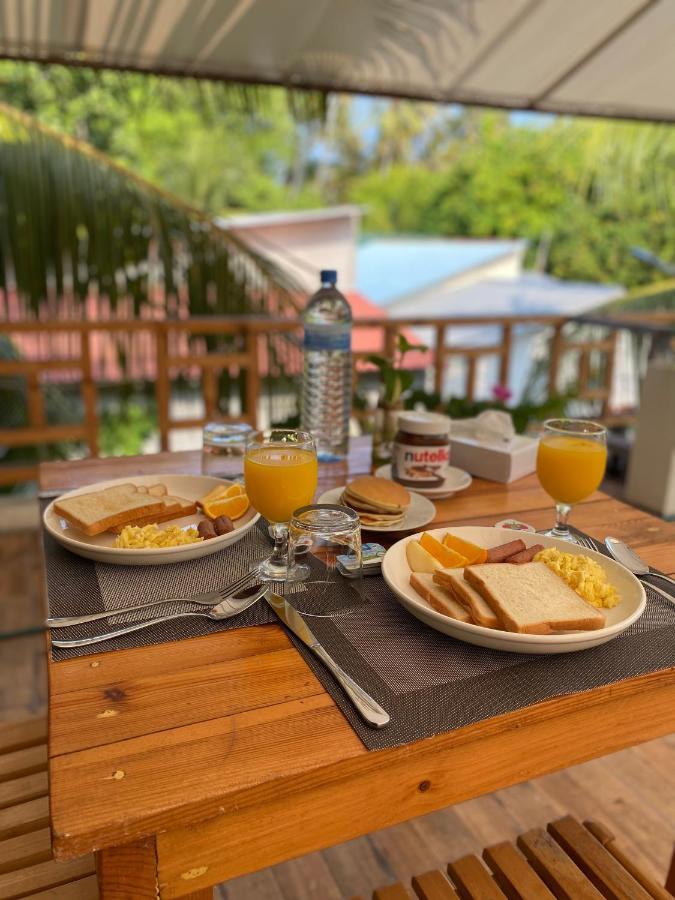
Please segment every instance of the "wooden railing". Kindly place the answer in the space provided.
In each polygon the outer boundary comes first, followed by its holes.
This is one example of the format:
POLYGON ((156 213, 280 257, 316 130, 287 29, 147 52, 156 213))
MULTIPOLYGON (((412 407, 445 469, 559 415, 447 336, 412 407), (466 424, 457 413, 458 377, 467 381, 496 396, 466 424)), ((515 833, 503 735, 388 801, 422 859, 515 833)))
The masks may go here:
MULTIPOLYGON (((37 347, 17 359, 0 359, 0 376, 20 376, 26 379, 26 425, 18 428, 0 427, 0 446, 9 448, 72 441, 85 443, 91 457, 99 455, 99 401, 100 361, 96 357, 98 335, 144 335, 149 378, 154 381, 160 447, 168 450, 170 433, 175 429, 194 428, 215 417, 228 420, 219 407, 219 373, 224 370, 234 374, 245 372, 243 411, 235 418, 257 424, 257 409, 263 375, 274 374, 268 343, 282 335, 295 339, 289 345, 295 374, 299 373, 301 326, 299 320, 240 317, 213 317, 174 320, 0 322, 0 335, 6 335, 21 347, 31 335, 37 347), (69 372, 80 384, 83 414, 81 423, 55 424, 46 421, 43 386, 69 372), (174 372, 187 369, 200 373, 204 414, 194 419, 174 419, 171 414, 171 391, 174 372), (38 341, 49 341, 49 336, 67 336, 71 354, 56 358, 37 348, 38 341), (229 341, 228 349, 207 350, 208 339, 218 336, 229 341), (263 358, 269 371, 260 371, 263 358), (261 354, 266 340, 267 352, 261 354)), ((507 384, 513 350, 514 328, 522 325, 543 327, 549 331, 548 378, 549 393, 557 389, 562 358, 569 352, 578 353, 577 392, 580 399, 598 401, 602 415, 608 414, 618 330, 640 328, 632 318, 591 323, 604 334, 587 340, 570 339, 564 331, 574 320, 559 316, 475 317, 440 319, 367 319, 354 322, 355 329, 379 332, 379 346, 354 354, 355 379, 363 368, 369 352, 379 352, 391 357, 398 332, 415 328, 434 331, 434 341, 428 352, 434 390, 441 394, 448 358, 459 356, 466 360, 464 395, 470 400, 475 397, 477 366, 482 357, 497 357, 500 383, 507 384), (448 343, 450 330, 470 326, 500 328, 500 340, 487 346, 459 346, 448 343), (591 384, 592 357, 599 354, 605 358, 600 384, 591 384)), ((34 479, 36 467, 0 465, 0 485, 34 479)), ((665 314, 651 327, 667 335, 675 315, 665 314)))

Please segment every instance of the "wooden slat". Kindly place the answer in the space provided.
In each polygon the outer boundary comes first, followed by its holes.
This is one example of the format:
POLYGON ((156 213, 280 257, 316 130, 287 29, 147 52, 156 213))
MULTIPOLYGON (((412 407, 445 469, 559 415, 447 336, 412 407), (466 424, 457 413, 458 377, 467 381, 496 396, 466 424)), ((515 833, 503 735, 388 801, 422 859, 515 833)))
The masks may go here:
POLYGON ((29 775, 46 770, 48 761, 46 744, 35 746, 0 755, 0 783, 29 775))
POLYGON ((553 394, 557 393, 557 387, 558 377, 563 349, 563 327, 562 323, 557 323, 554 327, 549 349, 548 394, 553 394))
POLYGON ((649 900, 649 895, 641 886, 625 869, 580 823, 569 815, 548 824, 547 829, 568 855, 605 897, 615 900, 649 900))
POLYGON ((154 838, 131 844, 127 844, 96 853, 96 868, 101 896, 105 900, 155 900, 159 895, 159 888, 157 876, 157 863, 154 838))
POLYGON ((503 842, 484 849, 483 856, 493 873, 495 880, 505 895, 513 900, 517 900, 521 897, 525 897, 529 900, 552 900, 553 895, 532 868, 511 843, 503 842))
POLYGON ((474 400, 475 395, 477 368, 477 360, 475 356, 468 356, 466 363, 466 378, 465 393, 466 399, 470 402, 474 400))
POLYGON ((542 879, 556 896, 565 900, 599 900, 602 895, 563 851, 550 835, 540 828, 536 828, 518 837, 517 844, 542 879))
POLYGON ((0 841, 0 874, 42 863, 52 858, 50 831, 47 827, 27 834, 14 837, 4 841, 0 841))
POLYGON ((5 445, 11 447, 16 447, 54 443, 64 441, 86 440, 87 434, 84 425, 49 425, 47 426, 16 428, 6 428, 0 429, 0 445, 5 445))
POLYGON ((244 352, 233 352, 227 353, 188 354, 179 356, 168 356, 167 365, 172 368, 179 368, 184 369, 192 367, 199 367, 206 371, 212 372, 216 369, 235 367, 246 368, 250 362, 248 354, 244 352))
POLYGON ((434 390, 438 395, 442 394, 445 367, 446 349, 446 329, 444 325, 437 325, 435 331, 434 370, 434 390))
POLYGON ((42 427, 45 423, 45 417, 44 398, 39 378, 39 371, 33 371, 28 374, 27 381, 27 403, 28 421, 31 426, 42 427))
POLYGON ((39 466, 2 465, 0 468, 0 486, 4 486, 16 484, 23 482, 37 481, 39 475, 39 466))
POLYGON ((14 723, 0 725, 0 754, 9 753, 39 744, 46 744, 47 738, 47 721, 45 716, 14 723))
POLYGON ((64 885, 57 887, 52 887, 47 890, 32 894, 30 900, 98 900, 99 896, 98 883, 95 874, 87 877, 81 878, 64 885))
POLYGON ((98 456, 98 426, 97 403, 97 389, 92 370, 91 337, 91 332, 83 332, 81 336, 81 346, 82 378, 81 389, 83 401, 86 438, 90 455, 94 457, 98 456))
POLYGON ((155 324, 156 368, 155 397, 157 406, 158 422, 160 437, 160 446, 162 451, 168 450, 169 442, 170 396, 170 388, 168 358, 168 331, 155 324))
POLYGON ((373 893, 373 900, 410 900, 410 896, 404 887, 399 883, 391 885, 377 888, 373 893))
POLYGON ((0 783, 0 810, 41 797, 46 796, 48 792, 48 779, 46 771, 0 783))
POLYGON ((502 326, 502 353, 500 361, 499 376, 500 385, 508 386, 509 382, 512 341, 512 327, 509 323, 502 326))
POLYGON ((448 864, 448 872, 461 897, 479 897, 483 900, 504 900, 505 896, 499 888, 487 870, 476 856, 470 854, 448 864))
POLYGON ((94 873, 94 857, 88 856, 79 859, 62 862, 51 860, 36 865, 0 875, 0 900, 10 900, 53 888, 84 877, 94 873))
POLYGON ((412 878, 412 888, 419 900, 453 900, 459 896, 443 873, 437 870, 434 870, 412 878))
MULTIPOLYGON (((585 821, 584 825, 588 830, 612 855, 655 900, 671 900, 672 894, 642 871, 633 861, 617 844, 614 835, 602 824, 592 821, 585 821)), ((675 882, 671 887, 675 888, 675 882)))
POLYGON ((248 421, 254 428, 257 427, 258 417, 258 404, 260 389, 260 384, 258 358, 258 346, 259 338, 257 333, 253 331, 248 331, 246 335, 246 351, 248 356, 248 360, 245 378, 246 404, 245 414, 248 421))
POLYGON ((45 796, 22 804, 11 806, 0 811, 0 840, 6 840, 15 836, 28 833, 48 826, 50 821, 49 812, 49 799, 45 796))

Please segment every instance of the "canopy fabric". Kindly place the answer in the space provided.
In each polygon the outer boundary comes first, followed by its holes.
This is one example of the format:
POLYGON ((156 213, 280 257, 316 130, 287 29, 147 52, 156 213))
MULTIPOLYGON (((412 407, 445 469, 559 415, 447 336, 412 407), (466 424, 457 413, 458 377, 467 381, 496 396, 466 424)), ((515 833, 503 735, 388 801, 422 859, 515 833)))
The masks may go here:
POLYGON ((0 0, 0 53, 2 57, 249 82, 544 111, 675 121, 675 0, 29 0, 0 0))

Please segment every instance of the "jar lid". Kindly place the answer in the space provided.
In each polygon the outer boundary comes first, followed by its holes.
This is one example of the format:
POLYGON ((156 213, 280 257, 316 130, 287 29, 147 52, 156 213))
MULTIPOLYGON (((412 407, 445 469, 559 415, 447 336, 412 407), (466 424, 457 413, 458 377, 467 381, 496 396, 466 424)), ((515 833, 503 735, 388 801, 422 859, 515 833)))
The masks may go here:
POLYGON ((444 415, 440 414, 422 411, 411 411, 409 412, 401 413, 398 419, 398 427, 403 432, 421 435, 444 435, 449 434, 450 428, 450 418, 444 415))

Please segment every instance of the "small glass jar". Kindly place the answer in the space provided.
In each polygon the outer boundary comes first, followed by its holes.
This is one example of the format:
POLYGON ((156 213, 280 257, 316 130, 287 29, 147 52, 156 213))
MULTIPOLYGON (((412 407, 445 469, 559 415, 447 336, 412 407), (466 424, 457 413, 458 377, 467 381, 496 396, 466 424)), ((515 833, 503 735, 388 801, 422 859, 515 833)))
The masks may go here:
POLYGON ((398 431, 395 437, 392 459, 392 479, 409 488, 433 488, 442 487, 447 477, 450 457, 450 419, 446 415, 422 411, 401 412, 398 421, 398 431))
POLYGON ((244 456, 247 437, 253 430, 248 423, 240 423, 208 422, 203 429, 202 468, 202 474, 206 475, 234 480, 241 479, 243 475, 244 456))

